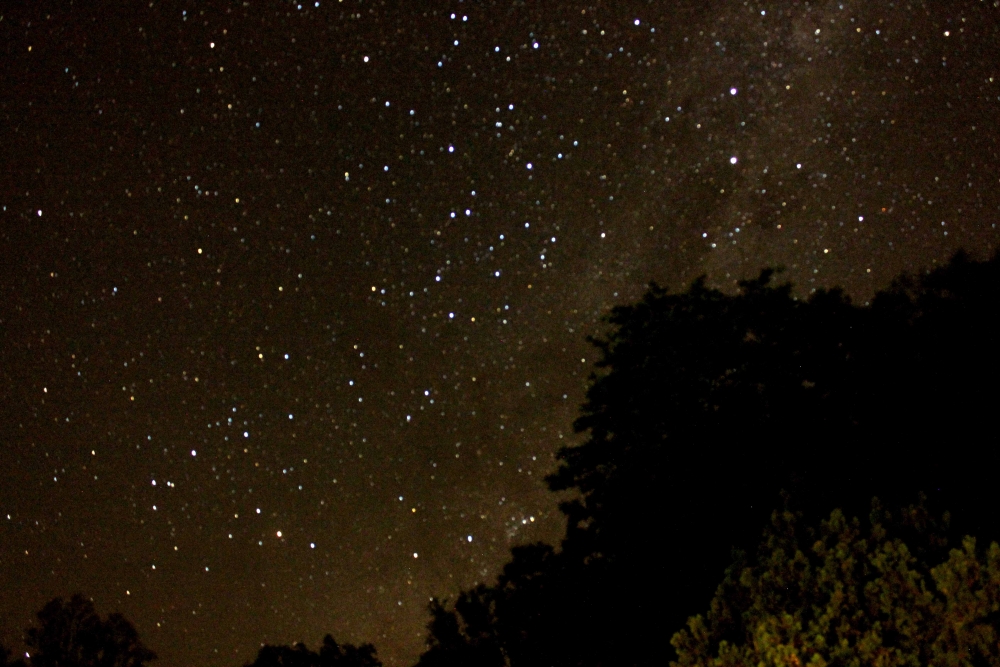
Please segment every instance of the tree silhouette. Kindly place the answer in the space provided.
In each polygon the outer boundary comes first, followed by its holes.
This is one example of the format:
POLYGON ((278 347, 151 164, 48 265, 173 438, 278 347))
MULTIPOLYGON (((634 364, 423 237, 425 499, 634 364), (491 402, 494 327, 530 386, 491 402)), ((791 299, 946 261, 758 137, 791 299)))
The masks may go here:
MULTIPOLYGON (((940 540, 924 526, 911 533, 923 545, 902 539, 893 529, 892 515, 875 508, 869 530, 863 530, 858 519, 849 520, 837 509, 816 529, 801 527, 801 516, 789 511, 776 512, 753 563, 742 558, 729 568, 710 605, 707 617, 695 616, 670 640, 679 655, 670 667, 738 667, 767 664, 794 667, 805 665, 942 665, 976 667, 1000 665, 1000 546, 995 542, 978 552, 975 538, 965 537, 960 547, 943 554, 940 540)), ((922 507, 911 507, 901 518, 912 527, 926 515, 922 507)))
POLYGON ((772 270, 741 284, 738 294, 726 294, 697 280, 685 293, 673 294, 653 285, 640 302, 611 311, 607 336, 593 341, 602 354, 575 427, 587 440, 559 452, 560 468, 547 480, 554 491, 576 491, 576 499, 562 504, 568 527, 559 552, 543 545, 516 548, 496 584, 465 592, 450 607, 433 602, 428 644, 421 665, 660 665, 667 659, 660 639, 665 629, 678 627, 710 596, 734 549, 753 545, 786 488, 807 516, 823 516, 838 505, 851 515, 863 513, 874 494, 897 507, 924 491, 930 508, 956 510, 952 533, 1000 536, 991 496, 998 455, 993 417, 1000 393, 1000 258, 975 263, 960 253, 946 266, 919 276, 903 276, 864 307, 855 306, 840 290, 819 291, 806 300, 797 299, 788 284, 774 284, 772 270))
POLYGON ((261 647, 255 660, 247 667, 381 667, 382 663, 377 659, 375 647, 370 644, 355 646, 350 644, 340 645, 328 633, 325 637, 318 653, 310 650, 301 642, 292 646, 284 645, 266 645, 261 647))
POLYGON ((142 667, 147 663, 156 659, 156 654, 142 644, 134 627, 121 614, 110 614, 106 620, 102 620, 95 610, 93 603, 77 593, 69 601, 59 598, 49 601, 37 615, 39 625, 26 630, 26 643, 30 650, 32 667, 142 667))
MULTIPOLYGON (((560 470, 549 479, 554 490, 578 490, 580 498, 563 506, 569 521, 563 550, 571 559, 600 563, 597 605, 590 612, 608 617, 605 638, 621 645, 627 636, 654 637, 659 627, 677 624, 708 594, 732 547, 750 544, 784 488, 792 490, 798 506, 815 516, 837 505, 856 513, 876 494, 896 505, 926 490, 932 507, 953 509, 967 531, 997 535, 998 522, 990 500, 991 476, 997 462, 996 448, 982 448, 983 434, 995 442, 992 412, 1000 393, 992 381, 1000 367, 1000 259, 973 263, 961 254, 945 267, 916 278, 904 277, 875 298, 871 307, 856 307, 839 291, 819 292, 806 301, 795 300, 788 285, 773 286, 771 271, 742 284, 738 295, 726 295, 697 281, 688 292, 674 296, 654 286, 639 304, 613 310, 609 337, 595 342, 604 353, 576 427, 590 436, 583 445, 562 450, 560 470), (606 591, 631 591, 628 604, 615 605, 606 591), (698 550, 671 547, 696 542, 698 550), (947 456, 936 450, 948 442, 947 456), (608 614, 613 605, 626 613, 608 614)), ((637 665, 657 660, 657 648, 652 641, 632 656, 637 665)))
POLYGON ((495 609, 492 599, 494 591, 484 586, 461 594, 455 603, 453 610, 446 609, 437 598, 432 600, 429 607, 432 618, 429 624, 429 648, 421 657, 418 663, 419 667, 456 667, 460 665, 487 667, 503 667, 507 661, 504 650, 497 635, 495 609))

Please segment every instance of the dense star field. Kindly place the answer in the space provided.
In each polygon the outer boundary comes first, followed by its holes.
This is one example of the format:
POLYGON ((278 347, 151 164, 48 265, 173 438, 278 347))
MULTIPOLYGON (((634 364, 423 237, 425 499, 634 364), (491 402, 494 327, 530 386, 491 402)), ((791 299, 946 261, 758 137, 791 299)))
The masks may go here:
POLYGON ((559 540, 564 520, 544 482, 560 447, 580 440, 571 430, 596 353, 586 342, 610 307, 638 299, 651 279, 678 290, 702 273, 724 290, 765 266, 781 266, 800 293, 840 284, 861 304, 899 273, 941 265, 960 247, 983 259, 997 247, 1000 203, 1000 3, 989 0, 695 2, 345 1, 60 2, 5 3, 0 13, 0 640, 11 645, 47 598, 82 591, 103 611, 122 610, 165 666, 236 665, 251 660, 261 642, 372 641, 390 667, 412 664, 423 647, 428 600, 494 578, 515 543, 559 540))

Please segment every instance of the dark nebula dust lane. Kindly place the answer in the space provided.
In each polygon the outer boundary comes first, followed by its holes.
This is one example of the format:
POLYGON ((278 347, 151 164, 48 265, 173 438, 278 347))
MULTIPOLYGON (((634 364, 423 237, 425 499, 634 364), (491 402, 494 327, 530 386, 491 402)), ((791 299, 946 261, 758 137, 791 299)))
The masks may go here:
POLYGON ((12 644, 47 598, 83 591, 104 611, 122 610, 164 664, 238 665, 251 659, 261 642, 372 641, 388 666, 411 664, 423 648, 428 599, 493 579, 516 543, 559 540, 564 520, 544 482, 559 447, 577 441, 572 428, 596 355, 586 341, 612 305, 636 300, 651 279, 677 290, 702 274, 725 290, 766 266, 783 267, 800 294, 840 284, 861 304, 897 274, 942 265, 959 247, 982 259, 996 249, 1000 183, 1000 9, 994 1, 599 2, 151 1, 136 4, 43 2, 7 4, 0 11, 0 490, 0 640, 12 644))

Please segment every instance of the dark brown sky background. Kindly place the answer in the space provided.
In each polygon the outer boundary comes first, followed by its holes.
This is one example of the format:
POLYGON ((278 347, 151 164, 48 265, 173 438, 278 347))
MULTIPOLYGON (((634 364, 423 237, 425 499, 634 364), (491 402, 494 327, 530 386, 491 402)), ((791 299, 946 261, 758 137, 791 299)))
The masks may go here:
POLYGON ((422 648, 427 600, 493 578, 514 543, 559 539, 563 520, 543 480, 559 447, 574 441, 572 426, 594 359, 585 339, 612 305, 637 299, 651 278, 678 290, 702 273, 722 287, 768 266, 783 266, 800 293, 840 284, 862 303, 897 274, 944 263, 959 247, 982 259, 996 248, 1000 185, 1000 9, 994 1, 874 2, 407 2, 341 1, 61 2, 0 3, 0 637, 12 644, 47 598, 83 591, 105 612, 122 610, 166 666, 243 664, 262 642, 373 641, 389 667, 411 664, 422 648))

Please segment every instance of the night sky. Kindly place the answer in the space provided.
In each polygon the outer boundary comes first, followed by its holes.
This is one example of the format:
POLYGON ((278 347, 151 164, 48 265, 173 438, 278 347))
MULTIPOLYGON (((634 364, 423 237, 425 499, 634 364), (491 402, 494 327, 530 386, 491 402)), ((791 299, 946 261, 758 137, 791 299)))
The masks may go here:
POLYGON ((121 610, 166 667, 239 665, 252 658, 261 642, 372 641, 389 667, 410 665, 422 649, 427 601, 494 578, 515 543, 560 539, 564 520, 544 482, 559 447, 581 440, 571 431, 595 358, 585 336, 603 331, 608 308, 638 299, 651 279, 678 290, 701 274, 725 290, 766 266, 781 266, 800 294, 840 284, 861 304, 897 274, 942 264, 960 247, 983 259, 997 247, 1000 200, 1000 2, 976 0, 889 1, 429 2, 236 0, 0 3, 0 639, 13 645, 47 599, 82 591, 105 613, 121 610))

